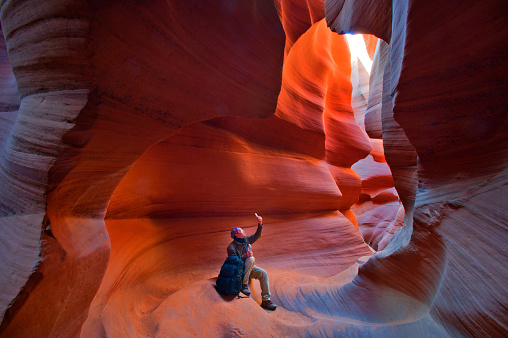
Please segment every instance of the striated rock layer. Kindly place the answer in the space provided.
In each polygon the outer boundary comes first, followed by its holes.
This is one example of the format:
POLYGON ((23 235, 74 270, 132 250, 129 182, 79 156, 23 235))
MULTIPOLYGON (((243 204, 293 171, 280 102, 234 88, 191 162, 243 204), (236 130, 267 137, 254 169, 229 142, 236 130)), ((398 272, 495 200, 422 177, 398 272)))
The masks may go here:
POLYGON ((508 297, 502 286, 507 277, 505 247, 508 219, 504 205, 507 194, 507 64, 505 48, 507 9, 502 0, 448 2, 305 0, 247 1, 111 1, 1 1, 0 126, 0 295, 1 336, 260 336, 506 336, 508 329, 505 310, 508 297), (212 286, 225 257, 231 227, 243 226, 250 235, 255 229, 254 211, 264 217, 263 237, 253 246, 257 264, 268 271, 273 301, 280 306, 274 313, 259 308, 259 283, 252 282, 253 297, 244 300, 220 297, 212 286), (370 77, 363 65, 351 59, 343 32, 364 32, 367 50, 374 62, 370 77))
MULTIPOLYGON (((500 1, 429 3, 395 1, 385 9, 393 14, 390 39, 378 36, 390 44, 379 41, 372 75, 366 123, 366 129, 371 137, 382 137, 387 161, 391 169, 395 186, 404 205, 406 214, 404 226, 384 251, 376 255, 359 269, 358 284, 366 278, 394 289, 421 301, 423 310, 415 319, 435 321, 443 330, 440 335, 502 336, 508 329, 504 308, 508 300, 507 294, 497 288, 507 276, 502 244, 506 239, 507 214, 497 202, 506 198, 507 111, 505 98, 507 69, 504 42, 507 32, 501 23, 507 6, 500 1), (379 276, 398 276, 394 280, 379 276)), ((327 12, 328 22, 334 30, 345 30, 334 17, 334 11, 327 12)), ((358 18, 366 18, 358 8, 346 2, 340 12, 357 11, 358 18)), ((368 20, 369 33, 377 34, 378 25, 368 20)))
POLYGON ((114 190, 131 165, 154 143, 175 133, 183 126, 216 116, 233 115, 248 117, 266 117, 274 112, 280 86, 284 44, 284 35, 275 7, 267 2, 240 3, 234 8, 223 8, 221 1, 206 3, 157 1, 147 5, 137 2, 93 1, 70 1, 24 2, 2 2, 1 22, 12 69, 17 81, 21 102, 15 125, 3 145, 2 187, 16 187, 2 190, 2 236, 16 251, 5 244, 2 248, 2 260, 8 267, 2 275, 2 287, 8 291, 2 299, 2 332, 7 335, 76 335, 86 318, 90 304, 98 289, 109 260, 110 242, 103 218, 114 190))

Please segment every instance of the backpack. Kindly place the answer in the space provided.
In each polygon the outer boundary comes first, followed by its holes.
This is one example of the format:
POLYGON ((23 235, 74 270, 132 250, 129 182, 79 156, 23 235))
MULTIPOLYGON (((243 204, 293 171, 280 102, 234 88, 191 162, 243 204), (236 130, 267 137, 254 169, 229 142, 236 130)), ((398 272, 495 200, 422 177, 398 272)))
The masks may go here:
POLYGON ((224 263, 221 268, 219 275, 216 282, 216 288, 219 294, 226 296, 234 296, 238 295, 241 289, 244 273, 244 261, 237 255, 227 257, 224 263))

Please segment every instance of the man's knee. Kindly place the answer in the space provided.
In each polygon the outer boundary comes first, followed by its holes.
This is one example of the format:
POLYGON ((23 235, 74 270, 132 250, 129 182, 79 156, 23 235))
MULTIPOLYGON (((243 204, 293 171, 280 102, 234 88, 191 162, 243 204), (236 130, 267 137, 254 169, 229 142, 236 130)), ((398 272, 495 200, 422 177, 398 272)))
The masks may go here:
POLYGON ((268 276, 266 270, 265 270, 261 268, 260 267, 261 272, 260 270, 262 276, 265 278, 268 276))
POLYGON ((250 277, 260 280, 268 278, 267 272, 263 269, 256 266, 253 267, 253 272, 250 277))

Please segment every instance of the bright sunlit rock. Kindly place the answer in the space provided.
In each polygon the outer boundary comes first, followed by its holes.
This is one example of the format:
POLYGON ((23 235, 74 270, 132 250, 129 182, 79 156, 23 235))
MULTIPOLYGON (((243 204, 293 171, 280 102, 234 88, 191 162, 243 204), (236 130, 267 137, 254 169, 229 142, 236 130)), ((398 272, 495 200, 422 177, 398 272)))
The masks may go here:
POLYGON ((372 65, 372 61, 368 55, 366 47, 362 34, 352 35, 347 33, 345 36, 348 43, 351 55, 351 59, 352 63, 356 58, 362 63, 369 74, 370 75, 372 65))

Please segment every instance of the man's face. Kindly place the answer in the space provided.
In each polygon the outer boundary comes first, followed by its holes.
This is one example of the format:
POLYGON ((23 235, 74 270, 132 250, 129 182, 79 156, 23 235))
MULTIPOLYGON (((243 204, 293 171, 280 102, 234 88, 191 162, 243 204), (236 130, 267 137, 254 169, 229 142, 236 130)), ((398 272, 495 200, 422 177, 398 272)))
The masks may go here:
POLYGON ((238 228, 238 229, 235 236, 238 238, 245 238, 246 236, 246 235, 243 229, 242 228, 238 228))

